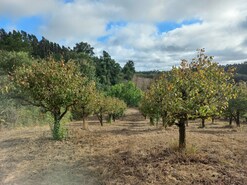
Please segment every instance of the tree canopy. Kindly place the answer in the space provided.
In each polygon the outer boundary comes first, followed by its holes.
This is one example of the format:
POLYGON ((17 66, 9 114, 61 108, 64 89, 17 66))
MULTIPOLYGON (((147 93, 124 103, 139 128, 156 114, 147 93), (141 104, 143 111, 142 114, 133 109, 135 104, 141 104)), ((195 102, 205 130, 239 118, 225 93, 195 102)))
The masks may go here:
POLYGON ((61 139, 60 128, 60 121, 67 112, 71 106, 75 105, 79 100, 84 93, 82 87, 86 85, 85 83, 87 80, 81 76, 76 65, 72 62, 64 63, 63 61, 59 62, 55 62, 54 60, 49 60, 47 61, 37 62, 33 62, 32 65, 26 65, 17 69, 14 73, 12 77, 12 81, 13 87, 17 90, 15 94, 19 94, 21 98, 33 105, 41 107, 46 111, 50 112, 54 119, 53 135, 54 139, 61 139))
POLYGON ((12 73, 15 69, 24 65, 30 65, 33 61, 26 52, 10 52, 2 50, 0 50, 0 75, 4 75, 12 73))
POLYGON ((96 98, 94 112, 98 118, 100 122, 101 126, 103 126, 103 120, 106 115, 108 116, 108 122, 110 122, 111 124, 112 118, 115 122, 115 118, 116 119, 123 115, 123 113, 127 107, 127 106, 124 101, 121 100, 117 98, 104 95, 103 93, 98 93, 96 98))
POLYGON ((122 100, 129 106, 133 107, 137 107, 142 97, 142 92, 134 83, 129 81, 130 82, 120 83, 110 87, 107 93, 110 96, 116 97, 122 100))
POLYGON ((122 70, 122 71, 124 75, 124 79, 129 81, 130 80, 132 79, 135 73, 135 71, 134 62, 130 60, 130 61, 127 62, 124 66, 122 70))

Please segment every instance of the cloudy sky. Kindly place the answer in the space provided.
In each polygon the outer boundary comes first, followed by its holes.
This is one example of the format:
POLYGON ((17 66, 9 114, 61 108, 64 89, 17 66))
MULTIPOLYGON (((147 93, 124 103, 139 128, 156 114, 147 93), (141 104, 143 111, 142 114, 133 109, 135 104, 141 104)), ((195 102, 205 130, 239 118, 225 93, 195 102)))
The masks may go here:
POLYGON ((43 36, 51 41, 59 43, 63 45, 73 47, 75 43, 81 42, 81 41, 90 43, 95 49, 96 54, 100 55, 104 49, 118 62, 122 65, 128 60, 133 60, 137 70, 169 70, 171 67, 180 63, 180 59, 192 59, 196 54, 196 48, 206 48, 207 54, 215 56, 215 60, 221 64, 234 63, 239 63, 247 60, 247 0, 0 0, 0 26, 10 32, 14 29, 21 30, 34 34, 39 37, 43 36))

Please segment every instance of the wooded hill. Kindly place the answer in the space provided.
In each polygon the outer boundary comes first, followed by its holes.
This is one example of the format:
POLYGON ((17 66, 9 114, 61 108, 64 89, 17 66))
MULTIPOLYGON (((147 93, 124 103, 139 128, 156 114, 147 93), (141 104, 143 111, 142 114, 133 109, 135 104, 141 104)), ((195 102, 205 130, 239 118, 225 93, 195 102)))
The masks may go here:
MULTIPOLYGON (((236 69, 236 73, 234 77, 234 78, 236 82, 243 81, 247 81, 247 60, 246 62, 238 64, 228 64, 224 66, 221 66, 225 68, 225 72, 226 71, 230 68, 234 68, 236 69)), ((161 71, 156 70, 152 71, 144 71, 136 72, 136 76, 139 78, 147 78, 152 79, 157 78, 160 74, 165 73, 165 71, 161 71)))
POLYGON ((91 45, 85 42, 80 42, 75 44, 73 48, 62 46, 61 47, 58 43, 52 42, 43 37, 40 41, 35 35, 26 33, 25 31, 13 31, 7 33, 4 29, 0 29, 0 51, 19 52, 23 52, 28 53, 29 56, 35 59, 43 59, 52 58, 58 61, 62 60, 66 63, 70 60, 74 60, 81 66, 80 69, 82 73, 86 74, 87 77, 96 81, 99 87, 105 88, 109 86, 117 84, 123 81, 132 79, 135 72, 134 63, 133 61, 127 61, 125 66, 123 67, 112 58, 108 52, 104 51, 100 57, 95 56, 94 49, 91 45))
POLYGON ((247 81, 247 60, 246 62, 238 64, 234 64, 228 65, 225 66, 225 70, 229 69, 230 67, 234 67, 236 69, 236 73, 234 78, 236 82, 243 81, 247 81))

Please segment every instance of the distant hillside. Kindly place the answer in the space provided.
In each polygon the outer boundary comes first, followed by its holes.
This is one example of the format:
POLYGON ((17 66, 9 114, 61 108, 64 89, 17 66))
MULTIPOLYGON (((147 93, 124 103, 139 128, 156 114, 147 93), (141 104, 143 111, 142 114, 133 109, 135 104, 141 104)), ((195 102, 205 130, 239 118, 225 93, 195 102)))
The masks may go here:
POLYGON ((243 81, 247 81, 247 62, 246 62, 239 64, 235 64, 227 65, 225 66, 225 70, 230 69, 228 68, 232 67, 236 68, 236 74, 234 78, 236 82, 243 81))
POLYGON ((236 64, 226 65, 226 68, 233 67, 237 68, 236 69, 236 71, 238 74, 242 74, 247 75, 247 61, 245 62, 240 64, 236 64))
POLYGON ((163 71, 159 71, 155 70, 157 71, 143 71, 137 72, 134 74, 138 77, 148 78, 153 79, 159 75, 163 73, 163 71))
MULTIPOLYGON (((230 64, 225 66, 221 66, 225 68, 225 70, 226 70, 232 67, 236 68, 236 73, 234 77, 234 78, 236 82, 243 81, 247 81, 247 62, 243 62, 245 63, 237 64, 230 64)), ((158 76, 163 73, 166 73, 163 71, 140 71, 135 73, 135 80, 137 81, 141 81, 138 83, 142 83, 141 80, 143 77, 143 80, 147 78, 148 79, 154 79, 158 76)))
POLYGON ((237 73, 234 78, 236 82, 243 81, 247 82, 247 75, 243 74, 239 74, 237 73))

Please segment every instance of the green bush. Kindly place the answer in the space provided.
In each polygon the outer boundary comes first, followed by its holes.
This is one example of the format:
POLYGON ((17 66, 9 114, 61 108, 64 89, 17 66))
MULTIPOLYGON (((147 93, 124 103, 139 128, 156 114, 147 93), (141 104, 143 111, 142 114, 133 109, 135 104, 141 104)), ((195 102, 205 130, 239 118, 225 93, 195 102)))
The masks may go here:
MULTIPOLYGON (((1 101, 0 108, 0 128, 10 128, 21 127, 36 126, 40 126, 47 125, 51 123, 53 123, 53 117, 48 113, 43 112, 40 108, 28 105, 25 106, 20 104, 18 101, 15 101, 7 98, 2 95, 0 97, 0 103, 1 101)), ((71 114, 69 112, 61 122, 66 123, 70 121, 71 114)))
POLYGON ((113 86, 109 89, 107 94, 110 96, 118 98, 124 101, 128 106, 133 107, 137 107, 142 97, 143 92, 137 87, 136 86, 134 83, 129 81, 130 82, 122 83, 118 84, 113 86))

